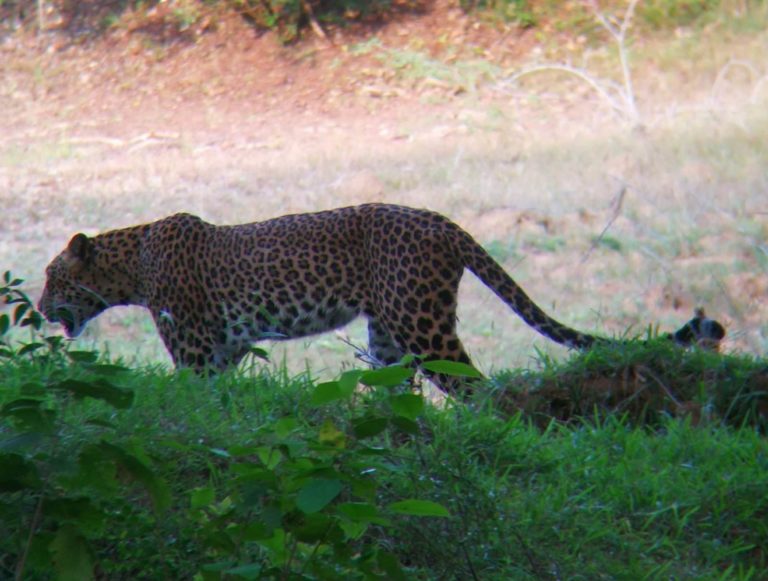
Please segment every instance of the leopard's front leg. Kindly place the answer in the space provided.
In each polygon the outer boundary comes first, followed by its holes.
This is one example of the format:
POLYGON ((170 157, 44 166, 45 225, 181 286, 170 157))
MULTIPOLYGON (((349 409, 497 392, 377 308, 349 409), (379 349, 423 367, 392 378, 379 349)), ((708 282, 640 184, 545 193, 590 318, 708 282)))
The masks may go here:
POLYGON ((179 315, 168 308, 151 308, 152 315, 159 334, 177 369, 184 368, 190 368, 200 375, 213 371, 220 371, 227 367, 230 362, 222 360, 217 354, 221 353, 221 346, 217 344, 217 339, 211 325, 205 321, 201 315, 192 313, 183 313, 179 315))

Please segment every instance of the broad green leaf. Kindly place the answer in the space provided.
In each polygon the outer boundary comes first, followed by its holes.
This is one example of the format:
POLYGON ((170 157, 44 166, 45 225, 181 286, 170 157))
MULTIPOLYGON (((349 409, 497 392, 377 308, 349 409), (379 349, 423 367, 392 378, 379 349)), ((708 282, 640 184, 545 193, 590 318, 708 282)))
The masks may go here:
POLYGON ((156 510, 165 510, 170 504, 171 499, 169 488, 163 479, 159 477, 148 467, 135 456, 129 453, 122 448, 104 441, 97 446, 104 454, 113 460, 126 472, 134 479, 144 485, 150 495, 156 510))
POLYGON ((343 373, 338 380, 339 389, 340 389, 344 397, 350 397, 354 392, 357 387, 361 377, 365 372, 361 370, 350 370, 343 373))
POLYGON ((377 435, 384 431, 386 429, 388 422, 387 418, 376 417, 371 418, 364 418, 357 420, 353 423, 353 431, 355 436, 359 439, 363 439, 377 435))
POLYGON ((459 362, 442 360, 424 362, 420 365, 424 370, 456 377, 481 378, 483 377, 479 371, 470 365, 459 362))
POLYGON ((419 425, 414 421, 402 416, 398 416, 391 419, 392 425, 401 431, 407 434, 413 435, 417 435, 419 432, 419 425))
POLYGON ((314 406, 320 406, 345 397, 339 385, 339 382, 333 381, 318 384, 310 398, 310 404, 314 406))
POLYGON ((85 421, 85 424, 97 426, 105 428, 116 429, 117 425, 112 422, 103 418, 93 417, 95 418, 90 418, 85 421))
POLYGON ((30 305, 26 303, 20 303, 14 311, 14 324, 18 326, 19 322, 29 309, 30 305))
POLYGON ((273 565, 278 566, 282 565, 288 557, 286 543, 286 534, 284 530, 278 528, 274 530, 274 534, 270 538, 256 541, 258 544, 266 549, 270 552, 271 559, 270 560, 273 565))
POLYGON ((275 433, 279 438, 284 439, 299 427, 299 422, 295 418, 289 417, 285 417, 276 421, 274 425, 274 429, 275 433))
POLYGON ((96 374, 104 376, 112 376, 132 371, 128 368, 123 366, 111 364, 93 364, 88 367, 89 371, 96 374))
POLYGON ((378 456, 384 456, 388 455, 391 451, 389 448, 380 446, 369 446, 359 445, 358 449, 361 455, 378 456))
POLYGON ((19 398, 3 405, 0 409, 0 416, 13 416, 18 412, 32 409, 39 410, 43 404, 43 400, 35 398, 19 398))
POLYGON ((54 420, 56 415, 54 411, 45 409, 42 400, 34 398, 20 398, 4 404, 0 410, 0 417, 12 417, 22 426, 28 430, 48 432, 53 428, 54 420))
POLYGON ((392 512, 399 514, 415 516, 444 517, 448 517, 451 515, 446 508, 439 504, 431 501, 411 499, 395 502, 389 505, 388 509, 392 512))
MULTIPOLYGON (((223 572, 231 568, 235 564, 231 561, 222 561, 220 562, 207 564, 200 566, 200 575, 203 581, 221 581, 223 572)), ((193 581, 199 581, 197 576, 195 576, 193 581)))
POLYGON ((338 523, 345 536, 346 539, 351 540, 358 540, 368 529, 371 523, 364 521, 359 521, 343 520, 338 523))
POLYGON ((98 359, 98 353, 91 351, 68 351, 67 355, 72 361, 80 363, 95 363, 98 359))
POLYGON ((45 396, 47 389, 42 383, 38 382, 26 382, 21 387, 20 393, 26 396, 35 397, 41 397, 45 396))
POLYGON ((24 345, 18 352, 18 356, 23 356, 29 353, 31 353, 45 346, 43 343, 36 342, 32 342, 24 345))
POLYGON ((359 502, 349 502, 340 504, 336 507, 337 511, 341 514, 352 520, 360 520, 369 521, 379 515, 375 505, 369 503, 359 502))
POLYGON ((257 347, 251 347, 250 352, 252 354, 256 357, 265 361, 269 363, 269 353, 265 349, 257 347))
POLYGON ((100 445, 96 444, 91 444, 83 447, 78 458, 78 473, 74 480, 84 486, 94 486, 102 490, 108 491, 112 493, 116 491, 118 487, 117 472, 118 474, 118 466, 112 457, 104 452, 100 445))
POLYGON ((6 334, 10 326, 10 320, 7 314, 3 313, 4 314, 0 314, 0 336, 6 334))
POLYGON ((272 486, 276 484, 277 478, 274 471, 264 468, 253 463, 236 463, 229 467, 232 473, 237 476, 237 480, 242 483, 261 483, 267 486, 272 486))
POLYGON ((228 569, 224 571, 227 575, 231 575, 235 577, 247 580, 253 580, 261 578, 261 574, 264 566, 257 564, 248 564, 228 569))
POLYGON ((420 355, 419 356, 409 353, 400 358, 399 365, 404 366, 409 366, 416 361, 420 361, 424 356, 420 355))
POLYGON ((260 447, 252 445, 244 445, 232 444, 228 449, 230 456, 235 458, 245 456, 249 456, 258 453, 260 447))
POLYGON ((67 391, 79 398, 89 397, 102 400, 110 404, 117 409, 126 409, 132 406, 135 393, 131 390, 115 386, 105 380, 101 379, 90 381, 86 381, 70 379, 66 379, 50 387, 53 389, 67 391))
POLYGON ((14 492, 29 489, 36 489, 40 487, 40 480, 37 469, 33 463, 27 461, 20 455, 13 453, 0 454, 0 492, 14 492))
POLYGON ((315 478, 306 483, 299 492, 296 499, 296 506, 303 512, 309 514, 317 512, 324 508, 339 495, 343 487, 341 482, 337 479, 331 479, 315 478))
POLYGON ((319 431, 319 442, 322 444, 334 447, 338 449, 343 449, 346 445, 346 441, 345 434, 337 428, 330 418, 326 418, 319 431))
POLYGON ((38 331, 41 328, 43 321, 42 315, 36 311, 30 311, 21 323, 20 326, 22 327, 31 326, 38 331))
POLYGON ((309 543, 315 543, 327 541, 334 523, 331 517, 323 513, 316 512, 311 514, 306 514, 303 519, 296 519, 296 521, 286 526, 286 530, 294 535, 298 541, 309 543))
POLYGON ((90 549, 84 537, 75 527, 66 526, 59 529, 50 547, 57 574, 57 581, 87 581, 94 578, 93 573, 93 562, 90 549))
MULTIPOLYGON (((283 532, 281 528, 284 513, 278 505, 274 504, 270 504, 263 509, 261 513, 261 520, 265 526, 274 531, 280 530, 283 532)), ((272 535, 271 531, 270 535, 272 535)))
POLYGON ((380 550, 377 555, 378 565, 386 575, 387 581, 405 581, 409 578, 405 574, 396 555, 386 551, 380 550))
MULTIPOLYGON (((358 498, 363 498, 373 502, 376 497, 377 488, 376 481, 372 478, 365 476, 352 479, 351 482, 353 495, 358 498)), ((371 470, 365 474, 375 473, 375 470, 371 470)))
POLYGON ((101 535, 108 516, 94 504, 88 496, 73 498, 64 497, 46 500, 44 504, 44 510, 47 517, 52 519, 59 523, 68 523, 77 528, 77 530, 90 536, 101 535))
POLYGON ((398 415, 409 419, 414 420, 424 411, 424 399, 421 395, 411 394, 402 394, 391 397, 390 400, 393 412, 398 415))
POLYGON ((258 522, 252 522, 243 527, 242 532, 242 539, 245 541, 256 541, 271 538, 274 528, 268 526, 264 523, 256 521, 258 522))
POLYGON ((190 494, 190 507, 197 510, 210 506, 215 500, 215 490, 211 487, 200 487, 192 490, 190 494))
POLYGON ((11 452, 19 450, 23 450, 32 448, 38 445, 43 439, 44 434, 36 431, 22 433, 8 438, 0 439, 0 452, 11 452))
POLYGON ((349 502, 337 505, 337 511, 346 518, 352 521, 378 524, 386 526, 391 523, 388 519, 380 514, 376 506, 372 504, 363 502, 349 502))
POLYGON ((360 382, 369 386, 373 386, 394 387, 400 385, 412 377, 415 373, 413 369, 400 366, 391 366, 367 371, 362 374, 360 378, 360 382))
POLYGON ((272 470, 283 460, 283 453, 277 448, 264 446, 257 449, 257 455, 262 463, 267 469, 272 470))
POLYGON ((218 552, 226 554, 234 554, 237 548, 231 534, 234 530, 229 528, 227 529, 211 529, 207 530, 204 538, 204 542, 207 548, 212 549, 218 552))

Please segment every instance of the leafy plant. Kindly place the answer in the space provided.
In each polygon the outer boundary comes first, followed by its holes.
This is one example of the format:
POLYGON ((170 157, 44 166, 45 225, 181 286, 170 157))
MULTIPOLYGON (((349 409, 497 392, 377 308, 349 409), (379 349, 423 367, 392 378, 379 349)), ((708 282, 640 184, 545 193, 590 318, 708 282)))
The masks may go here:
MULTIPOLYGON (((153 368, 132 371, 103 361, 95 352, 59 349, 52 354, 37 330, 28 339, 44 346, 19 354, 25 343, 13 343, 35 326, 13 324, 19 303, 10 303, 5 341, 13 352, 0 361, 0 579, 184 579, 233 581, 243 579, 393 579, 416 578, 519 579, 561 577, 758 579, 766 567, 767 471, 764 435, 765 363, 698 351, 681 351, 667 342, 590 351, 563 364, 545 362, 543 370, 493 378, 494 391, 479 394, 469 405, 430 405, 413 386, 413 361, 371 371, 348 371, 334 381, 314 383, 307 373, 293 378, 285 371, 251 367, 209 379, 153 368)), ((421 366, 435 373, 474 376, 474 369, 451 362, 424 362, 421 366)), ((2 295, 21 299, 19 283, 8 275, 2 295)))
POLYGON ((364 16, 383 14, 391 8, 391 0, 326 0, 319 2, 311 2, 307 0, 227 0, 234 8, 257 27, 276 30, 281 41, 288 44, 299 37, 303 29, 308 25, 319 35, 325 38, 325 34, 320 26, 319 21, 328 22, 343 22, 347 20, 354 20, 364 16))
POLYGON ((14 277, 9 270, 3 273, 2 285, 0 289, 0 295, 4 304, 11 309, 11 313, 0 313, 0 357, 23 357, 33 353, 47 346, 50 352, 57 352, 62 347, 62 339, 58 337, 41 337, 40 332, 43 321, 42 315, 36 311, 33 303, 25 292, 20 289, 24 280, 14 277), (25 343, 18 348, 14 348, 11 338, 10 333, 14 328, 19 329, 29 328, 31 341, 25 343))
POLYGON ((382 506, 379 489, 381 476, 395 470, 393 441, 419 436, 418 420, 426 406, 422 395, 399 392, 396 387, 413 377, 413 369, 399 365, 366 372, 349 371, 335 381, 318 384, 310 395, 310 405, 319 409, 342 405, 350 411, 349 421, 339 422, 339 414, 329 412, 318 426, 304 426, 294 417, 285 417, 258 429, 258 443, 210 452, 228 460, 232 485, 222 490, 212 484, 192 491, 189 498, 204 545, 217 560, 201 568, 202 579, 246 578, 365 579, 375 578, 406 579, 405 573, 399 561, 383 540, 397 515, 449 518, 448 510, 433 501, 408 497, 382 506), (358 383, 376 388, 379 397, 357 392, 358 383))
POLYGON ((108 408, 125 409, 132 405, 133 392, 118 386, 113 381, 124 369, 114 365, 99 364, 97 353, 64 350, 59 337, 44 337, 41 333, 42 318, 20 286, 23 281, 6 272, 0 292, 5 304, 12 307, 12 315, 0 313, 0 355, 17 360, 27 359, 38 364, 56 363, 44 381, 28 381, 12 386, 7 379, 0 386, 3 404, 0 408, 0 545, 6 556, 0 566, 0 576, 26 579, 33 572, 55 571, 59 579, 92 580, 94 573, 93 542, 102 536, 109 518, 108 506, 125 479, 143 485, 157 510, 162 511, 169 502, 167 487, 146 461, 140 444, 132 450, 110 441, 111 423, 100 413, 71 421, 71 410, 87 400, 99 400, 108 408), (30 328, 31 338, 17 349, 7 337, 13 328, 30 328))

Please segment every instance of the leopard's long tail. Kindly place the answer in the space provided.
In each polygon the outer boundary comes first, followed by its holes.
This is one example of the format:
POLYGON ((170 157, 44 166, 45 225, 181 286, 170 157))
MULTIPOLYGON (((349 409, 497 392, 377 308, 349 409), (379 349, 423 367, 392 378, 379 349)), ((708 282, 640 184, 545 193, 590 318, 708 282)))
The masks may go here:
MULTIPOLYGON (((543 335, 556 342, 571 348, 586 349, 597 343, 609 342, 608 339, 578 331, 554 319, 543 311, 488 253, 469 234, 457 227, 459 242, 459 253, 465 267, 472 272, 530 326, 543 335)), ((684 347, 694 345, 717 352, 726 334, 724 326, 716 320, 708 318, 703 308, 697 308, 694 317, 675 332, 666 334, 667 338, 684 347)))
POLYGON ((490 254, 467 233, 458 228, 460 253, 465 267, 474 274, 531 327, 541 334, 558 343, 571 348, 584 349, 606 339, 578 331, 554 319, 541 309, 497 262, 492 258, 490 254))

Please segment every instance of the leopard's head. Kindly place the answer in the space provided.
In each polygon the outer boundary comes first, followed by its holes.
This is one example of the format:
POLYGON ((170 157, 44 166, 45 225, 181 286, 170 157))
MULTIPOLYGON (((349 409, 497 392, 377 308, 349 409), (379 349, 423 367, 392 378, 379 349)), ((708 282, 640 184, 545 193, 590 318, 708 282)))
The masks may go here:
POLYGON ((96 249, 93 239, 81 233, 74 236, 65 250, 50 262, 46 269, 46 283, 37 308, 50 323, 62 323, 68 337, 73 338, 80 334, 88 321, 110 306, 104 291, 110 286, 109 273, 96 266, 96 249))

